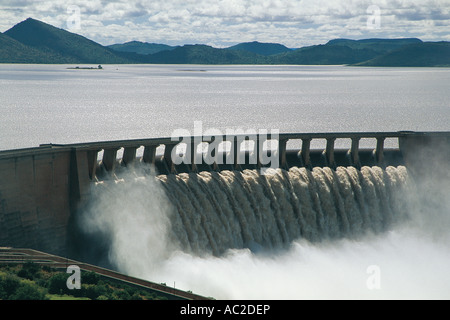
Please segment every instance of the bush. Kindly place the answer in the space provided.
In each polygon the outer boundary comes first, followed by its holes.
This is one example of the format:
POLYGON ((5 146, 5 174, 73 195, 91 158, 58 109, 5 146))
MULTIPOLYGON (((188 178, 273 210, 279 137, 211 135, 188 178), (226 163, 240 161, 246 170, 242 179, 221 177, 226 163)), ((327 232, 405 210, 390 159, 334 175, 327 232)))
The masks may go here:
POLYGON ((118 290, 117 295, 118 299, 121 300, 130 300, 131 298, 130 294, 125 290, 118 290))
POLYGON ((90 271, 91 272, 84 272, 81 277, 82 283, 89 284, 97 285, 99 283, 100 277, 99 275, 94 272, 90 271))
POLYGON ((136 291, 130 298, 129 300, 143 300, 143 299, 136 291))
POLYGON ((77 297, 86 297, 93 300, 99 299, 97 298, 101 296, 108 297, 109 295, 108 288, 103 284, 96 285, 92 284, 82 284, 80 290, 72 290, 72 294, 77 297))
POLYGON ((68 277, 68 275, 64 273, 57 273, 51 277, 48 282, 48 292, 52 294, 71 294, 68 289, 66 284, 68 277))
POLYGON ((7 297, 6 293, 2 286, 1 285, 1 279, 0 281, 0 300, 5 300, 7 297))
POLYGON ((39 273, 40 269, 39 265, 36 264, 30 261, 22 265, 22 268, 18 271, 17 275, 22 278, 32 280, 36 279, 40 277, 39 273))
POLYGON ((7 275, 2 279, 0 279, 0 299, 7 299, 18 289, 20 285, 20 280, 16 277, 11 275, 7 275))
POLYGON ((8 298, 11 300, 46 300, 45 294, 44 290, 33 284, 27 283, 22 283, 17 289, 14 294, 13 294, 8 298))
POLYGON ((93 272, 83 272, 81 276, 81 289, 75 289, 71 290, 67 288, 68 274, 57 269, 51 268, 47 266, 42 267, 37 264, 29 262, 23 265, 5 266, 1 267, 0 272, 0 300, 6 300, 10 299, 19 300, 42 300, 51 295, 56 295, 79 298, 85 297, 94 300, 155 300, 168 299, 155 293, 119 282, 106 280, 99 275, 93 272))

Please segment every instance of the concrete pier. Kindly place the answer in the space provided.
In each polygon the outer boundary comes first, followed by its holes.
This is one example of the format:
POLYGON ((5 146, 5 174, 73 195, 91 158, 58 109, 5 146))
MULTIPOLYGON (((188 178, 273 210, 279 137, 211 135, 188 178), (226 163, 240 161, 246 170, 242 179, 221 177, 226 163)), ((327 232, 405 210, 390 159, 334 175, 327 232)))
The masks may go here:
POLYGON ((341 166, 371 166, 406 165, 414 171, 424 170, 427 164, 427 159, 438 158, 447 164, 450 160, 450 132, 380 132, 370 133, 281 133, 275 136, 243 136, 187 137, 175 141, 170 138, 163 138, 113 141, 60 145, 49 144, 34 148, 0 151, 0 246, 26 247, 62 255, 66 249, 71 217, 88 198, 91 185, 103 180, 114 179, 126 168, 141 165, 154 174, 170 174, 184 172, 197 172, 205 170, 232 170, 259 169, 271 167, 287 169, 294 166, 310 168, 318 166, 328 166, 334 168, 341 166), (231 141, 231 149, 225 152, 213 147, 216 141, 231 141), (316 140, 323 140, 327 142, 323 149, 312 149, 311 144, 316 140), (373 148, 361 148, 361 139, 373 139, 373 148), (349 141, 350 148, 336 148, 336 139, 349 141), (385 143, 386 139, 398 140, 398 147, 386 148, 385 143), (268 140, 278 147, 274 150, 263 150, 263 145, 268 140), (184 153, 178 154, 177 148, 181 141, 188 142, 184 153), (286 146, 293 141, 301 142, 300 149, 291 149, 286 146), (241 151, 241 144, 253 142, 251 150, 241 151), (197 149, 199 145, 206 146, 204 153, 199 153, 197 149), (175 154, 179 156, 176 163, 173 158, 175 154))

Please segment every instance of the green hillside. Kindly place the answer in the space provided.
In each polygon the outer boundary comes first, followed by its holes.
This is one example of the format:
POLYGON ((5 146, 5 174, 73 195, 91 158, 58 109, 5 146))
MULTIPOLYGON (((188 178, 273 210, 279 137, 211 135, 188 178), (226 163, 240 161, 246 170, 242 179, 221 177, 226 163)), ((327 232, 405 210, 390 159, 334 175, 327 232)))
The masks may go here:
POLYGON ((46 63, 91 63, 96 64, 105 63, 128 63, 133 62, 126 58, 119 56, 109 49, 95 42, 84 37, 33 19, 28 17, 28 19, 16 25, 4 33, 6 35, 27 46, 42 52, 47 58, 46 63))
POLYGON ((151 43, 136 41, 132 41, 121 44, 115 44, 107 46, 109 48, 115 51, 124 52, 130 52, 145 55, 153 54, 159 52, 168 50, 172 50, 176 48, 176 46, 171 46, 163 44, 151 43))
POLYGON ((238 51, 214 48, 206 45, 186 45, 170 51, 164 51, 148 56, 148 63, 175 64, 260 64, 271 63, 266 57, 249 52, 238 51))
POLYGON ((325 44, 309 46, 293 50, 276 43, 246 42, 228 48, 220 49, 201 44, 174 47, 166 45, 133 41, 106 47, 84 37, 50 25, 40 21, 29 18, 13 27, 0 36, 0 63, 55 63, 120 64, 124 63, 175 64, 255 64, 306 65, 347 65, 370 66, 412 66, 417 67, 450 66, 449 42, 423 42, 419 39, 414 38, 394 39, 364 39, 360 40, 342 39, 331 40, 325 44))
POLYGON ((294 64, 317 65, 330 65, 353 64, 369 60, 409 44, 423 43, 420 39, 412 38, 406 38, 404 39, 365 39, 361 40, 341 39, 335 39, 330 41, 323 45, 317 45, 305 47, 278 55, 274 57, 274 62, 281 64, 294 64))
POLYGON ((59 55, 41 52, 40 50, 27 46, 20 42, 0 32, 0 63, 45 63, 50 60, 53 61, 57 61, 64 58, 59 55))
POLYGON ((414 44, 401 47, 395 50, 367 61, 356 64, 354 65, 363 66, 404 67, 450 67, 450 42, 425 42, 423 43, 414 44))
POLYGON ((252 42, 241 43, 227 48, 229 50, 235 50, 251 52, 257 54, 267 56, 278 54, 291 51, 292 50, 283 45, 275 43, 262 43, 256 41, 252 42))
POLYGON ((368 49, 355 49, 342 45, 319 45, 315 46, 301 48, 288 53, 277 55, 273 57, 273 63, 280 64, 307 65, 333 65, 352 64, 374 58, 378 55, 374 50, 368 49))
POLYGON ((406 45, 413 44, 422 43, 421 39, 413 38, 387 39, 370 38, 372 39, 353 40, 349 39, 337 39, 331 40, 325 45, 331 45, 336 46, 340 45, 342 46, 346 46, 353 49, 369 49, 379 54, 383 54, 388 52, 399 48, 406 45))

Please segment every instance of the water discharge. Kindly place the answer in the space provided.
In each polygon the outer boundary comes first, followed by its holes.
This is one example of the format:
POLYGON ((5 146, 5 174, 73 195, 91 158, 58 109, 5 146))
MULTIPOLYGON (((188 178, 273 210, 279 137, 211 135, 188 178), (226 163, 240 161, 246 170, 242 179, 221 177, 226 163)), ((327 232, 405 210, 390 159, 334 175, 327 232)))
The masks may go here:
MULTIPOLYGON (((219 299, 330 299, 450 298, 450 279, 447 275, 450 265, 450 244, 447 230, 443 224, 449 227, 447 214, 435 215, 430 209, 424 213, 434 222, 425 227, 420 201, 420 188, 405 166, 393 167, 363 167, 359 170, 351 167, 305 169, 294 167, 288 170, 276 169, 264 175, 255 170, 190 173, 186 174, 149 176, 135 170, 120 178, 96 185, 93 189, 92 206, 83 214, 83 227, 86 233, 103 235, 108 239, 109 261, 116 269, 128 274, 219 299), (440 226, 441 234, 436 234, 436 225, 440 226)), ((441 213, 443 208, 434 208, 441 213)))
POLYGON ((259 174, 257 170, 207 172, 162 176, 158 177, 165 189, 170 201, 176 208, 171 220, 175 238, 183 250, 197 254, 208 253, 219 256, 229 249, 249 248, 253 251, 280 249, 290 245, 293 241, 301 238, 311 241, 359 236, 366 231, 380 232, 389 227, 395 219, 402 215, 397 199, 406 187, 407 174, 405 167, 381 169, 364 167, 361 171, 351 168, 340 167, 335 171, 328 168, 315 168, 311 171, 304 168, 293 167, 288 171, 278 169, 264 175, 259 174))

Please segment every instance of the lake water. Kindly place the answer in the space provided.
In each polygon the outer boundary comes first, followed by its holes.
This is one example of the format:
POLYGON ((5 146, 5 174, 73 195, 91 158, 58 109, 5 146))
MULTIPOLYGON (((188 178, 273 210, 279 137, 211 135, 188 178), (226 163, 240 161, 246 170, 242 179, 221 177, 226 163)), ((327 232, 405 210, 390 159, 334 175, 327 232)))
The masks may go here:
POLYGON ((159 137, 170 137, 175 128, 193 131, 194 121, 202 121, 203 129, 213 128, 221 130, 276 129, 283 132, 405 131, 445 131, 450 129, 450 70, 434 68, 360 68, 340 66, 233 66, 163 65, 104 65, 104 70, 69 70, 66 65, 15 65, 5 64, 0 66, 0 149, 33 147, 46 143, 57 144, 159 137))

